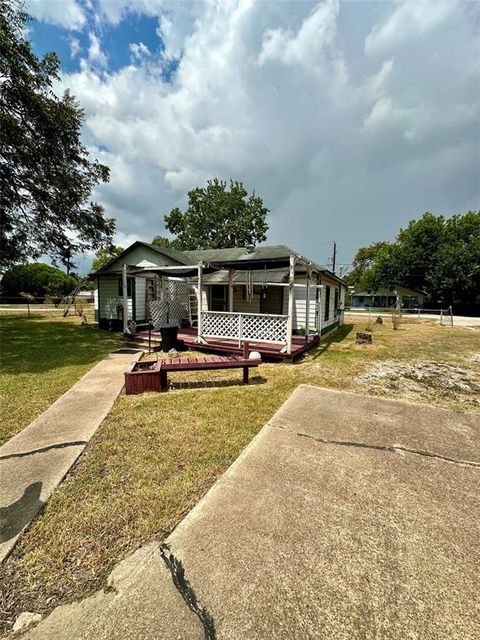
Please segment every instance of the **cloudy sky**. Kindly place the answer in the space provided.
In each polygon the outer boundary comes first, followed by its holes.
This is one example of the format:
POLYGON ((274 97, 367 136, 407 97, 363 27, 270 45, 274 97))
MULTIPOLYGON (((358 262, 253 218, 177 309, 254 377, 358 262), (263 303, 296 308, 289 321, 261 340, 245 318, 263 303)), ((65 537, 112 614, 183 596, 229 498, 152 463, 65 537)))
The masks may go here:
POLYGON ((448 215, 479 207, 480 2, 429 0, 380 2, 324 0, 320 2, 228 0, 189 3, 158 0, 27 0, 27 8, 34 18, 30 33, 37 54, 55 49, 62 60, 62 87, 70 87, 86 111, 84 141, 94 156, 111 167, 111 183, 97 189, 95 196, 117 220, 120 245, 164 233, 163 216, 174 206, 185 206, 187 190, 213 177, 242 180, 250 191, 255 189, 271 210, 268 243, 284 243, 325 265, 336 239, 340 263, 350 263, 356 248, 380 239, 391 239, 402 225, 427 210, 448 215))

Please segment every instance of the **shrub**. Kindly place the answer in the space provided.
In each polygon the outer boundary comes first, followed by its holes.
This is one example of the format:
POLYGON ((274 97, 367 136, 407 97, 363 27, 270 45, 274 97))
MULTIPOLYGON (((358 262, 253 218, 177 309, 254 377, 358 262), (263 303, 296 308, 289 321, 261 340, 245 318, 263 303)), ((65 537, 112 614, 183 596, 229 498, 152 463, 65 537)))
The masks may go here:
POLYGON ((403 314, 402 309, 395 307, 396 308, 392 308, 391 317, 393 328, 394 330, 398 330, 403 320, 403 314))

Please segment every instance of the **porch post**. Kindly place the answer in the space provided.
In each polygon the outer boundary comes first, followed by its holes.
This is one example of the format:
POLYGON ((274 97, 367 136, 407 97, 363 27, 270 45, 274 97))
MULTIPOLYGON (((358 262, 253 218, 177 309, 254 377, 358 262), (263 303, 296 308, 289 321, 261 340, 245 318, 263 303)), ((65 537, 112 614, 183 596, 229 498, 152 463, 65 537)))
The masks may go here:
POLYGON ((233 312, 233 276, 234 270, 230 268, 228 278, 228 308, 229 312, 233 312))
POLYGON ((197 343, 203 343, 205 342, 202 336, 203 328, 203 318, 202 313, 203 309, 202 307, 203 303, 202 284, 203 268, 203 264, 201 261, 198 265, 197 292, 197 312, 198 316, 197 327, 197 343))
POLYGON ((293 317, 294 307, 294 291, 295 269, 295 255, 290 255, 289 273, 288 290, 288 307, 287 330, 287 337, 286 353, 290 355, 292 350, 293 317))
POLYGON ((305 341, 308 342, 309 337, 310 315, 310 282, 311 272, 309 266, 307 270, 306 281, 306 311, 305 334, 305 341))
POLYGON ((127 265, 123 263, 122 270, 122 280, 123 298, 122 302, 123 308, 123 330, 124 334, 128 332, 128 288, 127 269, 127 265))

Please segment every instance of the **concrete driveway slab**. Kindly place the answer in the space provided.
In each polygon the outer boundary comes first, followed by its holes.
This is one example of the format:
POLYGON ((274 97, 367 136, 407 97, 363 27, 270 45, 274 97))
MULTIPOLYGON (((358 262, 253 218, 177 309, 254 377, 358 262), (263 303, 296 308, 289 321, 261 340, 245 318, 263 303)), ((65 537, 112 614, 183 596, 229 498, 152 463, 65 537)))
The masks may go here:
POLYGON ((134 624, 123 637, 150 638, 151 628, 143 624, 141 601, 151 602, 152 592, 161 603, 164 623, 157 638, 198 638, 199 626, 180 628, 176 622, 192 612, 192 600, 212 624, 195 614, 207 639, 238 640, 280 639, 391 640, 437 640, 441 638, 472 640, 479 637, 478 570, 480 563, 480 538, 479 515, 480 467, 474 462, 452 461, 459 456, 477 459, 480 442, 480 420, 416 405, 412 415, 412 405, 306 387, 300 387, 171 535, 168 541, 169 551, 155 544, 142 551, 156 560, 145 564, 132 558, 128 561, 139 566, 130 610, 129 587, 122 592, 125 614, 105 603, 116 594, 100 593, 88 616, 70 613, 83 604, 62 606, 26 635, 29 640, 66 639, 74 636, 86 640, 117 638, 124 622, 131 623, 134 610, 143 636, 134 624), (432 446, 437 442, 428 432, 439 428, 443 457, 423 455, 400 449, 369 446, 370 433, 362 412, 367 408, 386 418, 375 423, 375 443, 403 442, 405 449, 432 446), (354 438, 364 446, 334 444, 354 438), (358 411, 361 430, 351 418, 358 411), (101 632, 91 620, 103 619, 101 632), (172 599, 172 584, 182 599, 172 599), (170 571, 170 578, 161 568, 159 558, 170 571), (64 611, 68 624, 58 624, 64 611), (407 431, 408 415, 414 416, 407 431))
POLYGON ((124 383, 124 372, 130 363, 138 358, 142 352, 130 349, 122 349, 114 352, 95 366, 33 422, 0 448, 0 562, 7 557, 21 532, 31 521, 65 476, 111 408, 124 383))
POLYGON ((326 389, 319 392, 316 386, 300 385, 270 421, 270 425, 329 441, 405 448, 480 464, 479 417, 411 403, 326 389))
POLYGON ((59 607, 51 614, 46 622, 31 630, 28 634, 29 640, 41 640, 63 638, 79 640, 159 640, 165 638, 204 640, 205 636, 202 624, 197 616, 186 606, 182 596, 175 587, 172 581, 170 572, 159 554, 157 544, 153 543, 139 550, 126 560, 119 564, 109 577, 108 590, 99 592, 80 602, 59 607))

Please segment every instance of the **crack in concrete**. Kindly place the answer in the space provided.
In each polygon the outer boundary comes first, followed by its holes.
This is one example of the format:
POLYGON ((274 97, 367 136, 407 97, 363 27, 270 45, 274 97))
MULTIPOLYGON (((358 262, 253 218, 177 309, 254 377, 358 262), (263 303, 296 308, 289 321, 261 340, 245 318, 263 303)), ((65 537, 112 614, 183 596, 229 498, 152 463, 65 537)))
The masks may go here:
POLYGON ((198 617, 203 627, 205 640, 216 640, 216 632, 213 617, 203 605, 199 602, 195 593, 190 583, 185 575, 185 570, 181 562, 171 553, 169 545, 164 543, 159 546, 159 552, 164 562, 171 574, 174 585, 191 611, 198 617))
POLYGON ((325 439, 296 431, 296 435, 303 437, 312 439, 320 443, 334 445, 349 447, 370 449, 395 453, 400 451, 435 459, 454 464, 476 468, 480 468, 480 463, 476 462, 456 459, 431 452, 426 450, 409 448, 398 445, 384 445, 368 444, 354 441, 332 440, 325 439))
POLYGON ((61 449, 73 446, 82 446, 88 444, 88 441, 75 441, 63 443, 54 444, 40 448, 24 452, 18 453, 14 453, 0 456, 0 461, 12 459, 19 458, 46 452, 55 449, 61 449))

